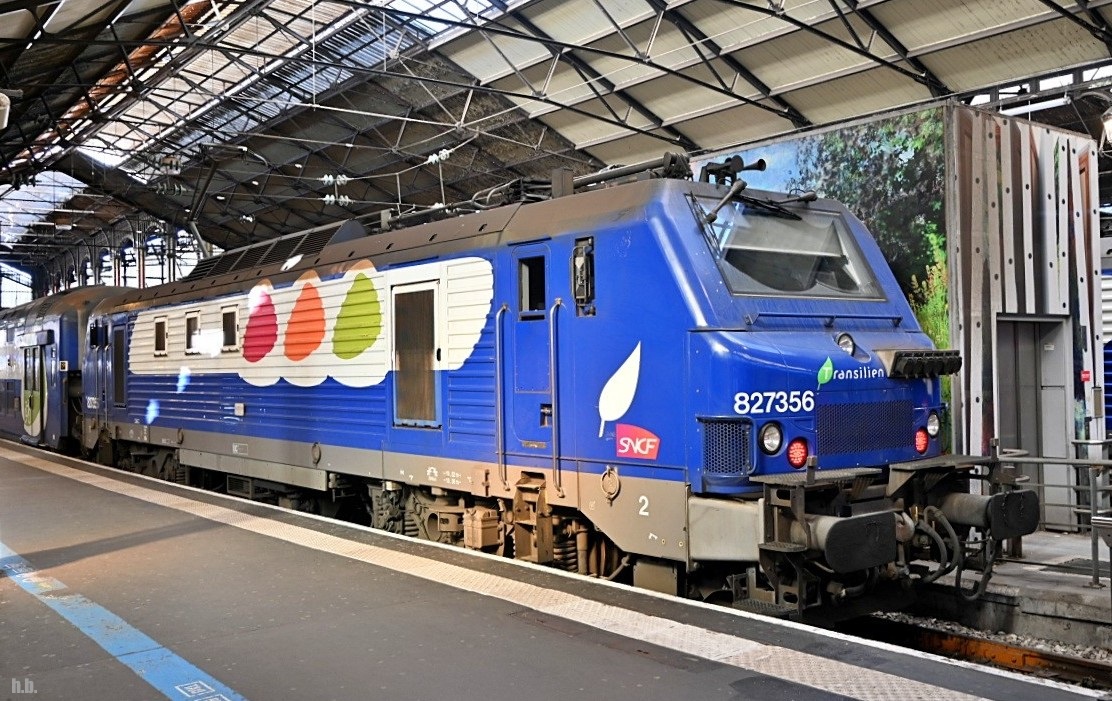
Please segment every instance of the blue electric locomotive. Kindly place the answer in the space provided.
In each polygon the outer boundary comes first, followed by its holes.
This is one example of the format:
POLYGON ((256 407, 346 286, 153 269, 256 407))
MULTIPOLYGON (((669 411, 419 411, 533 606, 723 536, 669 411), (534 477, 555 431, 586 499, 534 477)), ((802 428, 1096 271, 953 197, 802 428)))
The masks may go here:
POLYGON ((804 609, 869 591, 886 580, 932 579, 962 564, 971 532, 990 543, 1034 530, 1035 495, 1023 490, 983 496, 969 495, 972 461, 940 457, 941 376, 959 368, 956 353, 932 349, 866 228, 836 201, 747 190, 735 171, 729 186, 691 181, 685 159, 669 156, 653 166, 554 182, 552 197, 492 206, 493 191, 468 203, 469 212, 366 235, 355 223, 294 235, 209 258, 183 281, 112 296, 93 312, 84 362, 82 446, 108 464, 325 513, 355 503, 377 528, 494 552, 665 591, 804 609))

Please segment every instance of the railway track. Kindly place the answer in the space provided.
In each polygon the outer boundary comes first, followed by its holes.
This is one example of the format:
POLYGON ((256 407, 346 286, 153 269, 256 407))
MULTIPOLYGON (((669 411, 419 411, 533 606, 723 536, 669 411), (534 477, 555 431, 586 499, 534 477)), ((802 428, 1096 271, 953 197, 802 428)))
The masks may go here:
POLYGON ((900 646, 962 660, 979 663, 1099 690, 1112 691, 1112 664, 1102 661, 1059 654, 1045 650, 1017 645, 995 638, 944 630, 909 621, 872 617, 865 617, 839 627, 845 632, 900 646))

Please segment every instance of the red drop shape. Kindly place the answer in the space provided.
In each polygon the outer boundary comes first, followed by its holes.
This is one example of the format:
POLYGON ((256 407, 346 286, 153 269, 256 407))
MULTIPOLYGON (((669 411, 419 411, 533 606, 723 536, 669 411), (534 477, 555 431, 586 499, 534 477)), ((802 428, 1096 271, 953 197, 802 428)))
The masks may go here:
POLYGON ((268 293, 258 289, 253 293, 258 295, 258 303, 250 313, 244 335, 243 346, 243 356, 249 362, 257 362, 267 355, 275 347, 278 336, 278 329, 277 318, 274 305, 268 293))

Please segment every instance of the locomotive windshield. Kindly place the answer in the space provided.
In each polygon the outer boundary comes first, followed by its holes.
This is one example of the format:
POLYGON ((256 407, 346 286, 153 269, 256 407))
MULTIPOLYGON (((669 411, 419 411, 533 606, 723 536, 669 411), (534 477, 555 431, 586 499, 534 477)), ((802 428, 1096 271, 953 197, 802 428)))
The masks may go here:
MULTIPOLYGON (((883 297, 871 270, 856 246, 840 213, 800 207, 789 210, 756 202, 731 202, 720 208, 714 221, 709 223, 702 217, 707 237, 727 283, 733 293, 788 296, 841 297, 875 299, 883 297)), ((714 206, 713 201, 703 201, 699 215, 714 206)))

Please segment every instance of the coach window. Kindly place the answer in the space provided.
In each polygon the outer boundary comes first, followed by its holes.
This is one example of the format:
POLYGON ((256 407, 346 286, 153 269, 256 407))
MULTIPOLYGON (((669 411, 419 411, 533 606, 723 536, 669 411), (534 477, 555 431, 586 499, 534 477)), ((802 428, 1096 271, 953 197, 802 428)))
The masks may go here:
POLYGON ((222 351, 235 351, 238 347, 237 307, 226 307, 222 309, 222 328, 223 332, 222 351))
POLYGON ((522 319, 542 319, 544 315, 546 294, 545 273, 545 258, 540 256, 519 259, 519 309, 522 319))
POLYGON ((23 389, 25 393, 33 393, 40 391, 39 380, 39 369, 38 365, 39 349, 37 346, 24 348, 24 382, 23 389))
POLYGON ((195 353, 199 352, 197 347, 199 331, 200 331, 199 322, 199 312, 191 312, 186 315, 185 324, 185 345, 186 353, 195 353))
POLYGON ((167 352, 167 319, 163 317, 155 319, 154 324, 154 352, 156 356, 164 356, 167 352))

